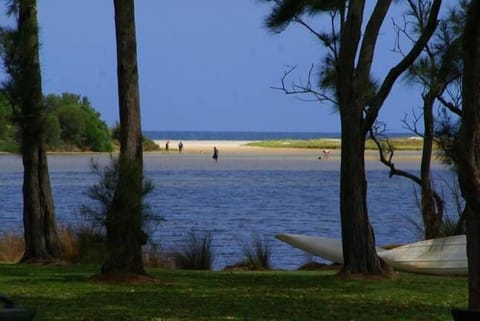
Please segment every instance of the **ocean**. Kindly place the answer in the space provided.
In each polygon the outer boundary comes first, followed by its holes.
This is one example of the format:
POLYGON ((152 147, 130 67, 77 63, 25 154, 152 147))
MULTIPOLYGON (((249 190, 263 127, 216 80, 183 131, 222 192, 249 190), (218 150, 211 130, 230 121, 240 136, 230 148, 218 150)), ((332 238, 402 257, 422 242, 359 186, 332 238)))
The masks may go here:
MULTIPOLYGON (((242 258, 242 245, 257 236, 269 243, 272 254, 272 267, 280 269, 295 269, 312 257, 275 239, 276 233, 297 233, 340 238, 339 201, 339 162, 332 160, 319 160, 310 153, 244 155, 223 153, 218 163, 212 161, 210 154, 148 153, 144 155, 145 174, 157 187, 147 199, 155 216, 165 219, 160 224, 150 226, 149 232, 153 240, 167 251, 177 246, 189 231, 212 233, 215 255, 214 268, 218 270, 228 265, 238 263, 242 258)), ((377 245, 412 242, 422 237, 416 226, 420 221, 415 187, 411 181, 400 177, 389 178, 387 170, 377 161, 367 161, 369 215, 374 228, 377 245)), ((94 204, 86 195, 88 188, 97 182, 98 178, 90 169, 91 155, 49 155, 49 166, 57 218, 60 224, 72 224, 82 220, 79 211, 82 204, 94 204)), ((23 177, 21 157, 12 155, 0 155, 0 231, 22 230, 22 183, 23 177)), ((452 172, 436 163, 433 173, 435 182, 441 186, 443 193, 448 200, 447 210, 451 216, 456 214, 449 187, 454 179, 452 172)), ((109 155, 94 155, 93 158, 101 164, 108 164, 109 155)), ((414 162, 404 162, 406 168, 418 174, 418 164, 414 162)), ((247 138, 234 135, 234 140, 247 138)), ((182 136, 178 139, 199 139, 182 136)), ((217 135, 210 139, 219 139, 224 136, 217 135)))
MULTIPOLYGON (((334 132, 281 132, 239 131, 143 131, 145 136, 153 140, 164 140, 168 139, 177 140, 227 140, 252 141, 269 140, 292 139, 296 139, 300 140, 305 139, 330 138, 340 138, 341 134, 334 132)), ((406 133, 393 132, 386 135, 390 137, 405 137, 412 136, 412 134, 406 133)))

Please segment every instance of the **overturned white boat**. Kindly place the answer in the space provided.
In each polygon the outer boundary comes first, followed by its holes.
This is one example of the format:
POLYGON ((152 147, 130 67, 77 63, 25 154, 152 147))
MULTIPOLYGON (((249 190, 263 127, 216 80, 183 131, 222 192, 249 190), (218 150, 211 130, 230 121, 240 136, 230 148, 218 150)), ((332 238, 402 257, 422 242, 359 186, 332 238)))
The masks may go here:
MULTIPOLYGON (((465 235, 453 236, 421 241, 401 246, 388 250, 377 247, 376 249, 379 256, 395 269, 401 271, 429 274, 444 275, 466 275, 468 272, 468 267, 466 251, 466 239, 465 235)), ((276 237, 292 246, 300 249, 333 262, 343 264, 343 256, 342 241, 337 239, 294 234, 278 234, 276 237)))

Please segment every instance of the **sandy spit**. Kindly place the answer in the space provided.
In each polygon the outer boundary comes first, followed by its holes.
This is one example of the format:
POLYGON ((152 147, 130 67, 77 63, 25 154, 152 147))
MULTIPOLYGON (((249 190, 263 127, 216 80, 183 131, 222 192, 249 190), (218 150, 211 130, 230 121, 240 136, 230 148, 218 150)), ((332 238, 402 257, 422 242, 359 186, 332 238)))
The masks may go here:
MULTIPOLYGON (((213 147, 217 147, 221 154, 255 154, 274 155, 297 154, 301 154, 310 155, 318 157, 322 156, 322 150, 308 149, 284 148, 272 148, 245 146, 252 141, 211 140, 183 140, 183 153, 208 154, 213 152, 213 147)), ((421 151, 397 151, 395 154, 395 161, 419 161, 421 157, 421 151)), ((377 151, 368 150, 365 153, 366 160, 377 160, 379 159, 377 151)), ((178 145, 179 141, 170 140, 169 147, 169 152, 178 152, 178 145)), ((330 153, 329 159, 336 160, 340 160, 340 150, 331 150, 330 153)), ((154 142, 160 146, 162 152, 165 152, 165 145, 168 140, 155 140, 154 142)))

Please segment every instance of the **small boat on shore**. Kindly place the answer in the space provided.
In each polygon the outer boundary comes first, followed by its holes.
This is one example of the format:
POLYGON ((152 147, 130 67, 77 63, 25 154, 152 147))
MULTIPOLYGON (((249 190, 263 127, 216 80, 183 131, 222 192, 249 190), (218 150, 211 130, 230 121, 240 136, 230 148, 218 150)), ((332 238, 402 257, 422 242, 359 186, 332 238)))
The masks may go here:
MULTIPOLYGON (((296 234, 278 234, 274 237, 296 248, 300 249, 309 253, 313 255, 318 256, 338 264, 343 264, 343 254, 342 241, 339 239, 330 238, 296 234)), ((377 253, 381 252, 386 250, 376 247, 377 253)))
POLYGON ((400 271, 440 275, 468 275, 468 264, 466 250, 466 235, 451 236, 421 241, 401 246, 379 253, 379 256, 394 268, 400 271))
MULTIPOLYGON (((401 271, 429 274, 442 275, 466 275, 468 272, 468 266, 466 252, 466 239, 465 235, 453 236, 421 241, 404 245, 387 250, 379 247, 376 248, 378 255, 395 269, 401 271)), ((319 237, 296 234, 277 234, 276 238, 291 245, 302 250, 336 263, 343 264, 343 254, 342 241, 334 238, 319 237)))

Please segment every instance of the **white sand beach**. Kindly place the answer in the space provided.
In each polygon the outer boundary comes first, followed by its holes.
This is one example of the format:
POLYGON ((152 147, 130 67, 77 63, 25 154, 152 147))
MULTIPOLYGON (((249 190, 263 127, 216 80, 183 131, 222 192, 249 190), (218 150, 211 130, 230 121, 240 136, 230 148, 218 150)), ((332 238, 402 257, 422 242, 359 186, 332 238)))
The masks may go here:
MULTIPOLYGON (((217 147, 221 151, 227 151, 231 152, 234 151, 238 152, 240 151, 255 150, 255 147, 246 146, 250 141, 211 140, 182 140, 183 146, 183 152, 188 153, 208 153, 213 152, 213 147, 217 147)), ((169 149, 174 150, 178 150, 178 145, 179 141, 170 140, 169 149)), ((161 150, 165 150, 165 145, 168 140, 154 140, 155 143, 160 146, 161 150)))
MULTIPOLYGON (((322 156, 322 150, 298 148, 274 148, 247 146, 247 144, 253 141, 237 140, 183 140, 183 153, 206 154, 213 153, 213 147, 217 147, 219 150, 221 155, 226 153, 231 154, 257 154, 274 155, 297 154, 311 155, 313 157, 317 157, 322 156)), ((397 161, 403 161, 407 162, 412 161, 418 162, 421 157, 421 151, 396 151, 394 159, 397 161)), ((379 157, 377 151, 373 150, 367 150, 365 153, 365 159, 371 161, 378 161, 379 157)), ((340 150, 330 150, 329 160, 340 160, 340 150)), ((179 141, 175 140, 170 140, 169 148, 172 153, 178 151, 178 145, 179 141)), ((155 143, 160 146, 161 150, 165 152, 165 145, 168 140, 154 140, 155 143)))

